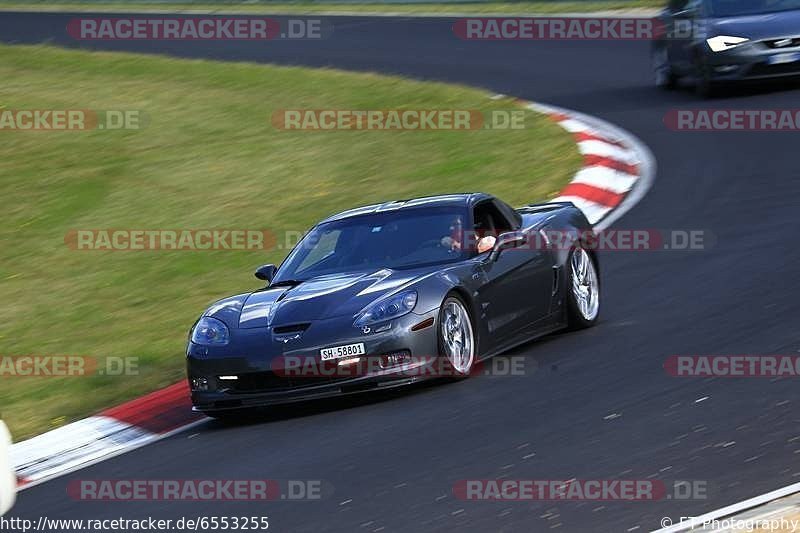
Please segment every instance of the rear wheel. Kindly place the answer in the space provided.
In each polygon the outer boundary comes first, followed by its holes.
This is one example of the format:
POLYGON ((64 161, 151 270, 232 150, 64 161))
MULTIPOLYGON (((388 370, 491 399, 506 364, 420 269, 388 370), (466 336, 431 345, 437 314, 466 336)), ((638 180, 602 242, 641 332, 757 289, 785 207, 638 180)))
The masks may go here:
POLYGON ((591 327, 597 322, 600 308, 600 281, 595 264, 588 252, 583 248, 579 246, 572 251, 568 260, 567 269, 569 274, 567 288, 568 320, 571 329, 581 329, 591 327))
POLYGON ((440 310, 438 332, 440 356, 444 357, 449 370, 453 377, 462 378, 469 376, 476 359, 476 348, 477 344, 472 318, 465 303, 458 296, 450 295, 444 301, 440 310))

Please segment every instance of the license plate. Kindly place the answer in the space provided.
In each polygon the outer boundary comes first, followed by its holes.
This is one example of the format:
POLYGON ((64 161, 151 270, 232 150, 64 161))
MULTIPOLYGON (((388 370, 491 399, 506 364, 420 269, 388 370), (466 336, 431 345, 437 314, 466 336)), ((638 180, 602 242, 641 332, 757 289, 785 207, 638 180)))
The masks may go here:
POLYGON ((364 343, 353 344, 329 348, 325 348, 320 351, 322 361, 327 361, 352 356, 365 355, 365 347, 364 343))
POLYGON ((782 53, 768 57, 768 63, 773 65, 790 63, 800 61, 800 53, 782 53))

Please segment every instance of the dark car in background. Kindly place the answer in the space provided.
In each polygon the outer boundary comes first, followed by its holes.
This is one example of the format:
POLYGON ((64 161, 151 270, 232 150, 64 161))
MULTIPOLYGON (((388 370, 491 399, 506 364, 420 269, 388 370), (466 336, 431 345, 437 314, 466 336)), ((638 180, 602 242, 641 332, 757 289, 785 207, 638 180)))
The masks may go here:
POLYGON ((476 363, 522 343, 564 327, 590 327, 597 321, 601 299, 598 260, 586 240, 595 234, 583 213, 571 203, 550 203, 515 209, 489 195, 477 193, 430 197, 366 206, 334 215, 312 228, 277 269, 272 264, 261 267, 255 276, 269 283, 265 288, 225 299, 210 306, 191 329, 187 352, 188 376, 194 408, 211 416, 224 417, 250 407, 334 396, 402 385, 433 377, 461 378, 470 375, 476 363), (546 232, 555 232, 564 237, 557 247, 546 232), (490 247, 475 246, 487 239, 490 247))
POLYGON ((698 95, 711 96, 720 85, 732 82, 761 80, 800 76, 800 0, 672 0, 659 17, 664 31, 653 43, 652 60, 656 84, 667 89, 675 88, 682 77, 694 80, 698 95))

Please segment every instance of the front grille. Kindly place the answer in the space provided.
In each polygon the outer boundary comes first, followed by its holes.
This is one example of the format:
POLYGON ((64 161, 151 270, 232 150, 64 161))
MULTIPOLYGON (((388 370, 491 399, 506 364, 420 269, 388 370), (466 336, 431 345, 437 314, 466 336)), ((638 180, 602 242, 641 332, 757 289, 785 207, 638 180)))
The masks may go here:
POLYGON ((768 40, 762 41, 766 46, 772 49, 779 49, 792 48, 800 46, 800 37, 796 37, 794 38, 776 39, 772 40, 768 40), (788 40, 791 43, 787 44, 788 40))
POLYGON ((273 391, 277 392, 331 384, 352 378, 345 376, 341 377, 334 375, 294 375, 290 376, 277 374, 272 371, 239 374, 238 379, 225 382, 224 386, 229 393, 241 394, 273 391))

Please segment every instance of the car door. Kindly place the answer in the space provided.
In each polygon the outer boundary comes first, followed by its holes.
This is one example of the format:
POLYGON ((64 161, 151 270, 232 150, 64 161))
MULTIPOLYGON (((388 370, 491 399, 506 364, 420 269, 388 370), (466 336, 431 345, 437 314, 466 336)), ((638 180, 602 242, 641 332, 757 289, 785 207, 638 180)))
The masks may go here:
POLYGON ((492 219, 495 232, 499 234, 515 231, 520 232, 524 239, 515 246, 501 251, 494 259, 490 251, 476 257, 483 277, 483 284, 479 291, 479 299, 487 328, 490 334, 498 336, 497 343, 503 343, 521 335, 535 323, 549 314, 552 295, 554 261, 550 250, 537 249, 537 240, 529 238, 522 228, 516 227, 513 221, 509 220, 493 202, 476 205, 473 215, 477 221, 476 232, 481 236, 480 219, 487 212, 492 219))

